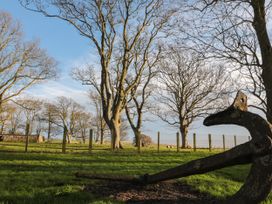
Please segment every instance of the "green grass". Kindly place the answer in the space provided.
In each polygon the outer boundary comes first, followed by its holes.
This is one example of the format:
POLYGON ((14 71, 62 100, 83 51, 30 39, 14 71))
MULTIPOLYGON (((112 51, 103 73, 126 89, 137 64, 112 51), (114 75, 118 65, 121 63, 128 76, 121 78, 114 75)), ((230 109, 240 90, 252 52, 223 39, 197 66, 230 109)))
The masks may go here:
MULTIPOLYGON (((201 150, 197 152, 185 151, 178 153, 174 150, 168 151, 164 147, 160 153, 156 153, 156 148, 144 149, 141 155, 136 153, 135 148, 129 147, 126 150, 118 152, 112 152, 105 150, 106 146, 100 147, 96 146, 92 154, 88 154, 87 146, 72 144, 68 146, 69 152, 73 151, 75 153, 60 154, 60 145, 55 143, 51 144, 30 144, 29 153, 23 153, 24 148, 24 144, 18 143, 0 143, 0 203, 51 203, 118 203, 110 198, 100 198, 83 191, 84 186, 88 184, 91 185, 95 182, 87 179, 80 179, 75 177, 74 173, 78 171, 84 172, 129 175, 140 175, 146 173, 152 173, 182 164, 188 161, 209 155, 217 152, 210 153, 206 150, 201 150), (82 150, 72 150, 73 147, 82 150), (38 151, 47 151, 42 153, 38 151)), ((239 189, 247 175, 249 169, 249 165, 244 165, 219 170, 205 174, 187 177, 180 179, 199 190, 220 198, 233 194, 239 189)), ((266 203, 272 203, 272 197, 270 196, 266 203)))

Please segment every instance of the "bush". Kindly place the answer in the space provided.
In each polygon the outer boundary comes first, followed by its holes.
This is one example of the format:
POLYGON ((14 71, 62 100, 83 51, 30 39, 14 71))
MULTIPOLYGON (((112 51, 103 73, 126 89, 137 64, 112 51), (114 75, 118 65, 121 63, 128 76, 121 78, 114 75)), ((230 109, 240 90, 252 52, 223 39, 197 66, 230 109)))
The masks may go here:
MULTIPOLYGON (((150 136, 143 134, 141 134, 141 145, 142 147, 146 147, 152 144, 153 142, 150 136)), ((133 143, 135 147, 136 145, 136 139, 134 137, 133 143)))
POLYGON ((141 145, 142 147, 146 147, 152 144, 153 142, 151 137, 143 134, 141 136, 141 145))

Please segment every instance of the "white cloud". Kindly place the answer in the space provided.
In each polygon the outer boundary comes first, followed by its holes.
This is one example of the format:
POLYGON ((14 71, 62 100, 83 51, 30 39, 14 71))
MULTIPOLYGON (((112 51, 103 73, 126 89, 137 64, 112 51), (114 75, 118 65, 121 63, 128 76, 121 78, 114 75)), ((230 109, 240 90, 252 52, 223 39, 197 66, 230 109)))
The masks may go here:
POLYGON ((95 54, 91 53, 86 53, 78 58, 70 59, 63 61, 59 62, 60 74, 59 78, 56 80, 50 80, 46 82, 36 85, 25 91, 21 96, 40 98, 45 100, 54 101, 58 96, 63 96, 71 98, 88 109, 92 109, 88 95, 89 86, 85 86, 81 85, 81 83, 76 81, 71 77, 71 73, 74 68, 79 67, 84 67, 88 64, 92 63, 96 64, 97 62, 95 54))
MULTIPOLYGON (((72 86, 66 85, 61 81, 49 81, 49 82, 42 84, 40 84, 24 92, 23 96, 32 96, 34 97, 48 100, 53 101, 57 98, 55 97, 63 96, 71 98, 77 102, 78 103, 86 107, 90 106, 90 102, 88 96, 87 88, 85 88, 82 86, 76 85, 72 86)), ((71 83, 77 83, 71 80, 70 78, 71 83)))

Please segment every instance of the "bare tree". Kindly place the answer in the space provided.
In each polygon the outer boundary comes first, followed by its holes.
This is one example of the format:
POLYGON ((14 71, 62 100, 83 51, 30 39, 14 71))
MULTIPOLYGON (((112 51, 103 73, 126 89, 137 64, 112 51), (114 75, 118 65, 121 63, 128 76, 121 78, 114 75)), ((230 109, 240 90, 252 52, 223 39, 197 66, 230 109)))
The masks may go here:
POLYGON ((41 13, 48 17, 54 17, 66 21, 75 27, 81 35, 91 40, 97 51, 100 61, 101 75, 99 84, 90 80, 90 76, 78 78, 85 83, 94 86, 102 98, 103 116, 111 131, 112 137, 112 148, 120 148, 120 136, 121 114, 126 104, 126 97, 138 82, 141 78, 141 74, 146 64, 146 59, 157 37, 174 12, 169 10, 170 6, 164 7, 167 2, 160 0, 150 0, 144 1, 126 0, 122 1, 116 0, 77 1, 73 0, 54 0, 45 2, 30 0, 20 0, 21 4, 27 8, 41 13), (125 82, 128 73, 132 68, 136 74, 128 87, 125 82), (142 54, 137 61, 137 65, 135 68, 135 60, 134 49, 139 49, 141 46, 142 54), (112 60, 113 54, 118 57, 118 67, 112 60), (114 77, 110 76, 113 74, 112 67, 117 75, 114 77), (146 40, 142 43, 143 36, 146 40))
POLYGON ((6 104, 3 104, 3 110, 4 111, 0 112, 0 134, 2 134, 7 131, 8 126, 10 122, 13 112, 15 112, 15 107, 8 103, 4 103, 6 104))
POLYGON ((47 128, 46 128, 45 132, 47 132, 47 140, 50 141, 52 134, 53 131, 57 129, 57 126, 55 125, 56 121, 56 107, 53 103, 49 102, 45 102, 43 106, 42 116, 42 120, 46 123, 47 128))
POLYGON ((91 121, 92 117, 91 114, 84 111, 80 111, 76 114, 80 115, 78 117, 77 124, 78 122, 78 131, 83 142, 85 144, 88 132, 87 130, 91 127, 91 121))
POLYGON ((65 97, 58 97, 57 100, 55 107, 56 119, 56 124, 62 128, 63 130, 62 147, 62 152, 65 153, 66 151, 66 147, 68 135, 69 119, 69 113, 71 106, 71 99, 69 99, 65 97))
POLYGON ((133 89, 132 90, 130 95, 129 96, 128 102, 125 108, 126 115, 130 125, 133 131, 135 139, 135 147, 136 145, 140 151, 141 144, 141 140, 142 134, 141 130, 143 121, 143 114, 147 112, 151 107, 148 101, 151 95, 154 88, 155 88, 153 84, 151 83, 152 79, 156 76, 157 71, 155 70, 155 66, 158 61, 160 55, 158 54, 156 58, 151 62, 153 63, 148 63, 148 69, 144 70, 146 71, 143 75, 138 85, 133 89))
POLYGON ((11 106, 10 109, 9 127, 9 133, 12 134, 18 133, 18 130, 20 125, 22 121, 22 109, 17 106, 18 105, 12 104, 8 104, 11 106))
POLYGON ((103 117, 103 110, 102 105, 101 96, 96 92, 91 91, 89 97, 90 95, 90 98, 93 105, 94 103, 95 109, 96 114, 93 122, 95 127, 96 127, 96 141, 97 143, 100 137, 100 144, 103 144, 104 142, 104 137, 105 133, 108 128, 106 123, 103 117))
POLYGON ((190 45, 194 44, 196 49, 207 57, 226 61, 231 67, 240 72, 239 82, 243 76, 244 83, 242 83, 247 91, 248 91, 258 100, 258 104, 254 106, 265 113, 268 121, 272 123, 272 85, 271 81, 272 75, 272 64, 271 60, 272 53, 269 33, 267 27, 267 23, 271 18, 271 0, 238 0, 234 1, 196 0, 190 6, 191 10, 190 21, 193 26, 189 26, 183 30, 186 34, 186 38, 190 40, 190 45))
POLYGON ((203 116, 216 107, 216 103, 225 92, 224 90, 226 79, 227 79, 224 75, 224 70, 219 67, 215 67, 214 69, 208 68, 202 60, 199 60, 198 56, 192 52, 186 51, 181 49, 176 46, 168 47, 168 51, 160 63, 159 90, 157 100, 161 104, 158 108, 157 115, 164 121, 173 126, 178 126, 181 133, 182 143, 182 148, 186 148, 188 146, 187 137, 188 129, 192 122, 197 118, 203 116))
POLYGON ((68 143, 72 142, 71 141, 71 138, 76 136, 76 134, 79 130, 79 121, 81 116, 82 116, 81 112, 85 110, 84 109, 81 105, 77 103, 73 100, 71 100, 71 105, 69 113, 68 111, 69 117, 69 124, 68 139, 68 143))
POLYGON ((39 47, 37 42, 22 42, 22 33, 20 25, 18 22, 13 21, 12 17, 8 13, 0 12, 0 107, 4 103, 17 96, 32 85, 37 83, 43 81, 56 75, 55 65, 56 65, 55 61, 47 55, 47 53, 39 47))
POLYGON ((37 129, 42 125, 38 124, 42 121, 40 119, 39 121, 41 111, 42 109, 42 101, 41 101, 37 99, 21 99, 16 101, 16 104, 19 105, 25 118, 25 123, 24 128, 25 130, 28 123, 29 125, 29 132, 30 134, 33 133, 33 130, 36 129, 36 133, 41 131, 37 129), (34 126, 35 122, 37 122, 36 127, 34 126))
MULTIPOLYGON (((62 96, 63 97, 58 97, 55 106, 55 117, 54 115, 55 120, 51 122, 57 125, 63 129, 63 137, 62 148, 62 152, 65 153, 66 149, 66 142, 70 143, 72 138, 72 137, 76 137, 77 133, 83 131, 83 133, 86 134, 86 129, 89 124, 90 118, 90 114, 80 105, 70 98, 69 98, 62 96)), ((85 140, 85 134, 83 140, 84 138, 85 140)))

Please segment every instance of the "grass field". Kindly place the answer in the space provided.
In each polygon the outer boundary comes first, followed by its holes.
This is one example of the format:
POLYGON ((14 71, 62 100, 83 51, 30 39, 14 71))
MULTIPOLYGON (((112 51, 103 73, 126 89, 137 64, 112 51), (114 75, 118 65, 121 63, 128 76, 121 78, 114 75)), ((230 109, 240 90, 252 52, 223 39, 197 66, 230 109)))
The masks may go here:
MULTIPOLYGON (((178 153, 164 149, 160 153, 156 153, 155 148, 146 149, 140 155, 131 147, 119 152, 111 152, 107 150, 102 150, 106 147, 100 147, 100 150, 94 150, 92 154, 87 153, 87 147, 76 145, 68 145, 70 153, 64 154, 60 154, 59 144, 31 144, 28 153, 24 153, 24 144, 20 143, 4 143, 0 142, 0 203, 62 203, 118 203, 110 198, 103 198, 95 196, 83 191, 84 185, 91 185, 95 182, 87 179, 80 179, 75 177, 74 173, 79 171, 83 172, 112 174, 129 175, 138 175, 146 173, 152 173, 182 164, 188 161, 216 153, 219 150, 210 153, 206 150, 200 150, 196 152, 188 151, 182 151, 178 153), (55 149, 49 148, 54 147, 55 149)), ((230 195, 236 192, 243 182, 247 175, 249 166, 245 165, 218 170, 210 173, 188 177, 181 180, 204 192, 220 198, 230 195)), ((272 203, 272 197, 271 195, 265 203, 272 203)))

